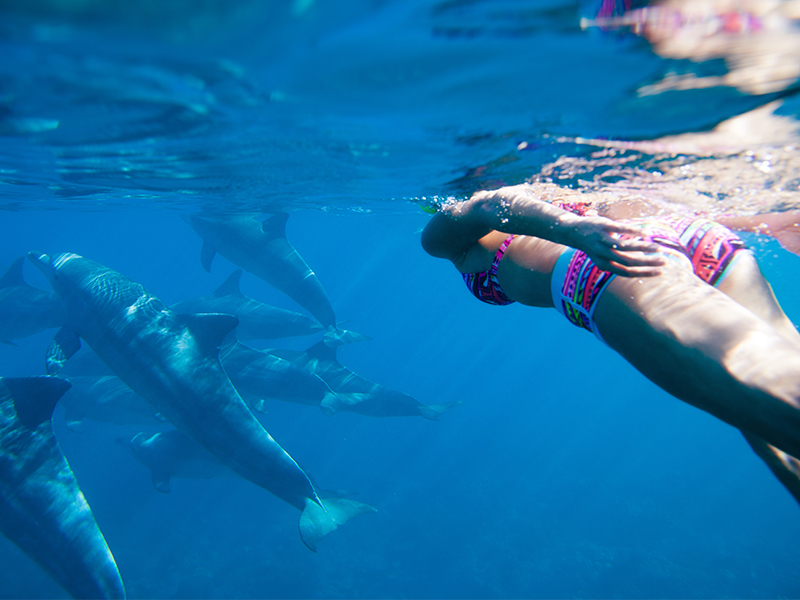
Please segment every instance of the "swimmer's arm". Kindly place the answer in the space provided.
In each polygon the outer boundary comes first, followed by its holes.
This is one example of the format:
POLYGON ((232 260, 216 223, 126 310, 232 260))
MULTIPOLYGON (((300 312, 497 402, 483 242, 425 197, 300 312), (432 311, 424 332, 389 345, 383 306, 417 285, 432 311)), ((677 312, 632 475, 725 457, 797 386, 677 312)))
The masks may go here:
POLYGON ((476 192, 469 200, 448 205, 435 215, 421 235, 423 247, 429 254, 456 262, 485 235, 494 230, 521 235, 533 236, 582 250, 587 253, 600 268, 623 276, 645 276, 657 274, 657 267, 663 264, 662 257, 640 254, 658 250, 656 245, 639 239, 619 240, 618 234, 639 235, 638 229, 600 217, 581 217, 536 198, 528 186, 520 185, 501 188, 497 190, 476 192))

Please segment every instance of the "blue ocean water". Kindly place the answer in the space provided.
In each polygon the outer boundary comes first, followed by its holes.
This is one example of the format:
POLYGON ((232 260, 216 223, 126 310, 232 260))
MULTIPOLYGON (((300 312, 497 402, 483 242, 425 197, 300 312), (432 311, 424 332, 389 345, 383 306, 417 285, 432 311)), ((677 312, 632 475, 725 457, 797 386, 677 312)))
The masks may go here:
MULTIPOLYGON (((265 2, 87 2, 0 2, 0 269, 27 252, 77 252, 135 279, 168 304, 210 293, 237 267, 218 255, 208 274, 200 266, 201 241, 179 216, 198 211, 290 211, 286 236, 316 272, 341 320, 373 340, 339 348, 340 362, 361 375, 430 404, 463 401, 435 422, 419 418, 372 418, 348 413, 326 416, 318 408, 271 401, 262 421, 273 437, 325 488, 347 489, 379 511, 350 521, 309 553, 297 535, 297 510, 243 479, 173 480, 169 496, 154 491, 147 470, 113 441, 142 429, 86 421, 82 432, 69 431, 57 406, 53 428, 118 564, 130 598, 756 598, 800 596, 798 506, 734 429, 660 391, 592 336, 564 323, 555 311, 482 305, 467 293, 452 266, 424 255, 418 237, 429 217, 417 205, 432 197, 464 196, 481 187, 524 181, 561 156, 589 157, 596 148, 554 140, 557 136, 649 140, 680 133, 703 131, 782 95, 717 87, 638 97, 634 89, 676 70, 717 73, 720 61, 666 60, 637 35, 580 29, 579 18, 597 13, 597 3, 550 0, 305 0, 265 2)), ((63 598, 65 592, 12 543, 0 537, 0 598, 63 598)), ((788 316, 800 320, 798 258, 767 238, 749 238, 788 316)), ((42 375, 50 330, 0 346, 0 376, 42 375)), ((268 304, 301 311, 289 298, 245 272, 241 291, 268 304)), ((281 339, 261 346, 304 349, 319 337, 281 339)), ((48 282, 27 263, 25 280, 45 290, 48 282)), ((789 96, 781 113, 792 118, 799 107, 789 96)))

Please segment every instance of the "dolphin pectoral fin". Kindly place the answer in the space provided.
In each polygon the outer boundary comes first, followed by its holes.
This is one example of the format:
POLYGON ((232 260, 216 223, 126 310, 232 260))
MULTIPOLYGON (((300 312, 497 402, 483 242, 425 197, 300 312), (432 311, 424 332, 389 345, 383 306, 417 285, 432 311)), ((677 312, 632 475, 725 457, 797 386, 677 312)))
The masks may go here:
POLYGON ((343 329, 336 329, 329 327, 323 335, 324 344, 332 348, 338 346, 358 342, 371 340, 372 338, 363 334, 343 329))
POLYGON ((237 317, 225 314, 201 313, 197 314, 174 314, 176 322, 187 327, 194 337, 203 355, 210 355, 218 352, 226 336, 238 326, 239 321, 237 317))
POLYGON ((260 414, 268 414, 266 407, 265 409, 266 402, 262 397, 250 403, 252 409, 260 414))
POLYGON ((48 375, 57 375, 63 367, 65 362, 80 349, 80 338, 70 329, 62 327, 56 334, 48 346, 46 353, 46 371, 48 375))
POLYGON ((216 253, 216 248, 208 242, 204 241, 201 251, 201 264, 204 269, 205 270, 210 273, 211 265, 213 259, 216 253))
POLYGON ((153 414, 154 418, 160 422, 165 423, 169 421, 161 414, 162 413, 157 412, 153 414))
POLYGON ((311 551, 316 552, 316 544, 322 537, 335 530, 350 519, 358 515, 370 512, 377 512, 377 509, 366 504, 343 498, 330 498, 320 499, 322 506, 307 497, 305 508, 300 518, 299 528, 302 541, 311 551))
POLYGON ((439 415, 440 415, 447 410, 462 403, 462 401, 456 401, 447 403, 431 405, 421 405, 419 408, 420 415, 429 420, 438 420, 439 415))
POLYGON ((155 489, 162 494, 168 494, 171 492, 170 485, 170 475, 167 471, 153 469, 151 472, 151 480, 155 489))
POLYGON ((27 429, 34 429, 42 423, 50 421, 55 406, 58 400, 71 386, 69 382, 60 378, 48 376, 41 377, 3 378, 2 380, 12 397, 15 411, 18 419, 27 429))
POLYGON ((213 296, 219 298, 230 295, 241 296, 240 285, 240 279, 243 271, 239 269, 231 274, 213 293, 213 296))
POLYGON ((11 340, 2 340, 2 343, 15 347, 18 347, 18 344, 17 344, 11 340))

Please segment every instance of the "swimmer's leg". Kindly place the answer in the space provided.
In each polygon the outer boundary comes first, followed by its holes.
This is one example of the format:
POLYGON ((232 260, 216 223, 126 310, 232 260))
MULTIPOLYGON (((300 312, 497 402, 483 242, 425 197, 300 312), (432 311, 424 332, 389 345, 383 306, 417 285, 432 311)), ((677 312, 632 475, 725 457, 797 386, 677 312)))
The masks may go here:
MULTIPOLYGON (((800 343, 800 334, 782 310, 769 284, 763 275, 754 257, 748 252, 740 254, 728 269, 724 278, 716 287, 721 291, 768 323, 787 340, 800 343)), ((756 436, 743 432, 745 438, 755 452, 765 463, 776 477, 800 504, 800 461, 786 453, 771 446, 756 436)))
POLYGON ((738 253, 734 261, 725 272, 723 277, 716 287, 724 293, 768 323, 781 335, 788 340, 800 344, 800 334, 784 312, 777 300, 770 285, 764 277, 754 256, 749 251, 738 253))
POLYGON ((614 278, 598 302, 595 319, 603 339, 643 374, 670 394, 794 456, 800 456, 800 345, 783 337, 768 323, 723 293, 698 279, 689 266, 669 260, 659 276, 647 278, 614 278))

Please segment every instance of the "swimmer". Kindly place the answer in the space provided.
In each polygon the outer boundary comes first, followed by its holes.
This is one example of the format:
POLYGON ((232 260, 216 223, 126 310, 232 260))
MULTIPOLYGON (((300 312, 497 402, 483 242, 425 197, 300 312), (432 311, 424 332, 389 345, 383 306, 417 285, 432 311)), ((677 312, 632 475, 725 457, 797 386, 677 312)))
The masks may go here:
POLYGON ((800 501, 800 429, 800 335, 780 307, 753 255, 737 235, 717 222, 681 215, 629 218, 618 213, 613 219, 598 215, 604 208, 574 201, 575 191, 552 192, 545 202, 539 188, 525 184, 475 193, 468 200, 443 204, 422 232, 422 247, 432 256, 451 260, 462 274, 471 293, 488 304, 505 305, 515 302, 534 307, 555 307, 572 324, 590 331, 663 390, 741 430, 749 443, 799 503, 800 501))

